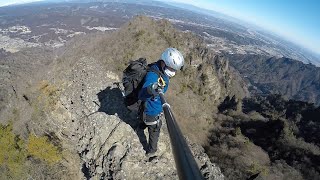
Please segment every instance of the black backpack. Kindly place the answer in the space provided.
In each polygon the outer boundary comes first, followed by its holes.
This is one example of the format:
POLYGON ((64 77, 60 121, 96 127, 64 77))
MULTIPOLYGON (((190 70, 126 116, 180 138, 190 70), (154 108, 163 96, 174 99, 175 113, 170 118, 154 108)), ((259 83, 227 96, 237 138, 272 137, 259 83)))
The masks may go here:
POLYGON ((146 59, 144 58, 140 58, 137 60, 131 61, 128 66, 123 72, 123 77, 122 81, 124 88, 124 93, 125 95, 124 102, 126 106, 130 106, 136 103, 139 103, 138 94, 143 85, 143 80, 148 71, 151 71, 156 73, 159 77, 162 76, 162 72, 153 68, 150 68, 154 63, 148 65, 146 59))

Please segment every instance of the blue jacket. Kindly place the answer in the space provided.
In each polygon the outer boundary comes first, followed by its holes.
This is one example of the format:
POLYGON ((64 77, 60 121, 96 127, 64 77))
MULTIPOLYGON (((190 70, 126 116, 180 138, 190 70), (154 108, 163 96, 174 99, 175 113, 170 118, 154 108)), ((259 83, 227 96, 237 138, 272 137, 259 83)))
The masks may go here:
MULTIPOLYGON (((160 97, 160 96, 153 97, 153 95, 149 94, 147 90, 147 88, 151 85, 156 82, 158 82, 158 75, 154 72, 149 71, 146 75, 144 79, 144 83, 142 88, 139 92, 138 98, 143 101, 145 102, 144 105, 144 111, 146 114, 147 115, 151 116, 155 116, 159 114, 163 111, 161 102, 160 97)), ((162 79, 166 82, 166 85, 163 90, 164 94, 167 91, 169 83, 169 77, 163 73, 162 79)), ((150 67, 161 71, 162 72, 163 72, 161 68, 160 61, 157 61, 154 65, 150 67)))

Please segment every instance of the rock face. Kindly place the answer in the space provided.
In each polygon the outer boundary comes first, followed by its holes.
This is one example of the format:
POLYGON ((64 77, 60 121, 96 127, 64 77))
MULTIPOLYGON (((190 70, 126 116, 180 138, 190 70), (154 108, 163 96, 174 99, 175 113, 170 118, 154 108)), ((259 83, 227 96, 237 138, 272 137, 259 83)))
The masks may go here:
MULTIPOLYGON (((131 112, 127 110, 122 101, 122 95, 120 89, 114 84, 120 81, 119 77, 115 74, 104 70, 99 62, 92 58, 81 58, 74 63, 69 71, 59 75, 59 79, 55 79, 55 81, 62 81, 66 84, 57 106, 65 108, 58 108, 60 114, 67 114, 59 117, 58 113, 53 110, 52 115, 55 124, 59 124, 58 134, 70 147, 74 147, 78 153, 81 159, 82 172, 86 178, 98 179, 102 178, 109 179, 177 179, 177 174, 175 168, 175 164, 172 155, 170 142, 166 128, 166 124, 163 125, 160 137, 158 151, 159 158, 151 161, 145 157, 145 152, 143 147, 146 142, 144 133, 134 131, 138 121, 135 112, 131 112)), ((207 179, 223 179, 220 169, 210 162, 202 147, 194 144, 191 146, 196 158, 203 173, 207 179)))

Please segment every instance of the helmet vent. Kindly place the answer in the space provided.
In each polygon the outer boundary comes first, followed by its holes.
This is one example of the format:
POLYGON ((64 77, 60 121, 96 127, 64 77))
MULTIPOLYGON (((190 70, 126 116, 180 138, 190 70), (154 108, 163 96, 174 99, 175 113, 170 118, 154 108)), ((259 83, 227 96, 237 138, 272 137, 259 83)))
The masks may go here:
POLYGON ((174 64, 176 64, 175 60, 173 59, 172 59, 174 64))

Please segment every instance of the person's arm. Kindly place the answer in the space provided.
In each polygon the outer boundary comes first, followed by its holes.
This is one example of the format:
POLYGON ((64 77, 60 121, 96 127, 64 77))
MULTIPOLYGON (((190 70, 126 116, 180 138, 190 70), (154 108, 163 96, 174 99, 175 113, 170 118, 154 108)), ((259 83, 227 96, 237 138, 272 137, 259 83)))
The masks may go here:
POLYGON ((148 72, 145 78, 145 81, 140 91, 139 90, 138 98, 143 101, 147 100, 147 99, 152 97, 154 96, 150 90, 150 87, 155 83, 157 83, 158 79, 158 75, 156 73, 152 72, 148 72))

